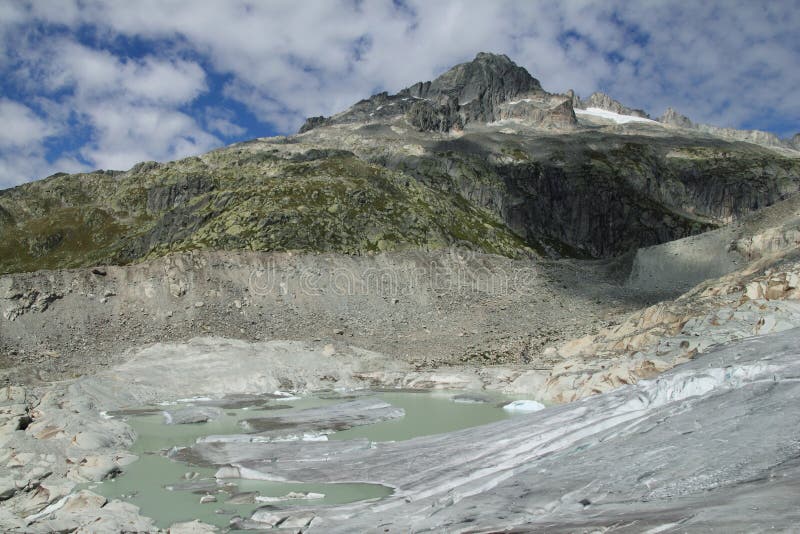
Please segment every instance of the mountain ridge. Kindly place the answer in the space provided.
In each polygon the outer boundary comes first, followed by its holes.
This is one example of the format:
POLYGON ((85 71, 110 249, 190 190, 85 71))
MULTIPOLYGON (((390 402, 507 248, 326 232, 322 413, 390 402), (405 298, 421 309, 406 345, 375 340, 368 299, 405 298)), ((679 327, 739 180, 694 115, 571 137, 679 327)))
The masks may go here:
MULTIPOLYGON (((432 81, 418 82, 390 96, 388 92, 379 93, 332 117, 317 116, 308 118, 298 131, 304 133, 316 127, 340 123, 355 119, 364 120, 388 106, 394 106, 395 115, 406 113, 411 123, 423 131, 440 131, 461 130, 469 123, 494 121, 511 118, 521 118, 541 127, 566 129, 576 127, 578 123, 574 116, 574 110, 596 108, 632 117, 651 118, 646 111, 629 107, 605 93, 596 91, 583 100, 571 89, 564 93, 549 93, 542 88, 541 83, 524 68, 517 65, 505 55, 479 52, 473 60, 456 65, 432 81), (500 105, 509 102, 516 97, 522 97, 526 104, 535 103, 523 112, 512 111, 500 105), (559 116, 562 120, 552 121, 550 116, 559 116), (408 98, 412 98, 416 101, 409 103, 408 98)), ((781 139, 773 133, 756 130, 741 130, 696 123, 670 107, 655 121, 665 125, 694 131, 728 140, 749 142, 766 146, 797 150, 800 145, 791 139, 781 139)), ((378 117, 386 118, 385 112, 378 117)))
POLYGON ((611 257, 711 229, 792 194, 800 188, 800 155, 793 151, 722 139, 684 128, 668 128, 637 114, 634 122, 616 122, 620 112, 639 113, 598 92, 584 101, 573 95, 548 94, 534 77, 505 56, 481 54, 472 62, 457 65, 433 81, 413 85, 395 95, 379 93, 330 118, 316 119, 300 135, 251 140, 171 163, 141 162, 126 172, 106 171, 75 175, 59 175, 0 192, 0 272, 83 266, 100 263, 123 264, 189 250, 244 250, 326 252, 368 254, 394 250, 433 250, 456 246, 512 257, 611 257), (599 115, 589 104, 613 108, 599 115), (588 108, 577 116, 572 102, 588 108))

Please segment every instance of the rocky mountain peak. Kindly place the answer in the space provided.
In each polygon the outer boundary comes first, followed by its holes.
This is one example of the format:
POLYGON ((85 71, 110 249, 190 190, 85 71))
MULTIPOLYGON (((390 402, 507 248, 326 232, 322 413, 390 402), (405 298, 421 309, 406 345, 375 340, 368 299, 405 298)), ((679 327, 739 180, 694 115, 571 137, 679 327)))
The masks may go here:
MULTIPOLYGON (((349 124, 398 124, 402 127, 410 126, 422 132, 447 132, 464 130, 468 126, 508 121, 534 129, 568 131, 581 127, 574 110, 599 109, 617 114, 650 119, 644 110, 629 107, 602 92, 595 92, 583 100, 572 89, 562 94, 548 93, 526 69, 516 64, 507 55, 481 52, 471 61, 456 65, 431 81, 419 82, 394 94, 383 92, 358 102, 346 110, 329 117, 310 117, 300 129, 301 134, 320 127, 349 124)), ((687 129, 722 139, 748 142, 764 146, 800 149, 800 139, 779 139, 774 134, 758 131, 745 131, 693 123, 689 118, 670 108, 657 120, 662 124, 687 129)), ((585 122, 587 113, 581 113, 585 122)))
POLYGON ((669 107, 660 118, 656 119, 661 123, 682 128, 692 128, 695 126, 690 119, 684 115, 669 107))
POLYGON ((800 150, 800 133, 797 133, 791 138, 790 143, 795 149, 800 150))
POLYGON ((510 58, 504 54, 498 54, 487 52, 478 52, 472 63, 479 62, 501 64, 513 66, 516 66, 514 62, 510 58))
POLYGON ((573 106, 582 109, 593 108, 597 108, 609 111, 623 115, 635 116, 645 118, 649 118, 649 116, 645 111, 628 107, 606 94, 602 92, 595 92, 585 99, 575 99, 573 95, 573 106))
POLYGON ((508 104, 524 99, 533 113, 514 110, 516 116, 526 116, 542 123, 543 114, 539 108, 543 106, 548 109, 558 108, 553 112, 560 116, 554 121, 547 117, 546 124, 565 124, 569 126, 574 120, 570 121, 571 109, 566 111, 559 108, 564 98, 551 102, 541 85, 526 69, 517 65, 505 55, 481 52, 472 61, 456 65, 432 81, 419 82, 393 95, 381 93, 359 102, 346 111, 329 118, 321 117, 310 117, 300 129, 300 134, 324 125, 361 122, 389 121, 403 117, 421 131, 437 131, 444 132, 461 129, 471 122, 489 123, 509 117, 508 104))
POLYGON ((481 52, 470 62, 463 63, 455 66, 431 82, 418 82, 400 93, 406 93, 413 97, 433 100, 442 95, 456 98, 460 107, 477 99, 486 102, 501 102, 525 93, 542 91, 541 83, 524 68, 517 65, 505 55, 481 52))
POLYGON ((582 109, 582 104, 579 96, 571 88, 565 93, 565 97, 569 99, 574 109, 582 109))
POLYGON ((457 65, 432 81, 418 83, 400 92, 401 95, 406 95, 419 100, 410 111, 411 123, 423 130, 435 130, 446 131, 453 128, 460 128, 471 122, 492 122, 503 118, 499 105, 519 97, 544 94, 541 84, 524 68, 517 65, 505 55, 481 52, 470 62, 457 65))

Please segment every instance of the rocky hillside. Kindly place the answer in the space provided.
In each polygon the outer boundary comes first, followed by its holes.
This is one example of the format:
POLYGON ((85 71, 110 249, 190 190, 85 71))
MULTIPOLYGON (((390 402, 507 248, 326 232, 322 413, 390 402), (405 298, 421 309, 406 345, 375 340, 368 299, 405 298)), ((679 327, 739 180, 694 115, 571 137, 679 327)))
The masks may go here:
POLYGON ((0 204, 7 215, 0 243, 0 268, 3 272, 78 266, 99 263, 125 263, 170 252, 203 249, 228 250, 301 250, 358 253, 407 247, 440 248, 462 240, 488 251, 513 257, 531 253, 527 245, 487 211, 472 205, 456 194, 442 194, 395 171, 366 162, 347 152, 308 149, 296 154, 265 146, 253 151, 244 146, 167 164, 144 163, 125 173, 100 173, 55 177, 0 193, 0 204))
POLYGON ((714 132, 668 127, 599 93, 587 98, 547 93, 536 78, 504 56, 483 53, 430 82, 418 83, 393 95, 380 93, 331 118, 310 118, 298 136, 259 139, 171 163, 144 162, 125 172, 105 171, 76 175, 60 175, 0 192, 0 273, 104 264, 123 264, 191 250, 298 251, 356 254, 398 250, 437 250, 455 245, 514 258, 537 256, 609 257, 705 231, 786 197, 800 188, 800 152, 715 136, 714 132), (615 122, 615 117, 640 117, 641 122, 615 122), (604 116, 591 115, 598 106, 607 108, 604 116))
POLYGON ((724 128, 712 125, 695 123, 686 116, 681 114, 672 108, 668 108, 658 121, 668 126, 679 128, 727 140, 747 142, 780 149, 798 150, 797 135, 790 139, 781 139, 772 133, 756 130, 739 130, 731 128, 724 128))

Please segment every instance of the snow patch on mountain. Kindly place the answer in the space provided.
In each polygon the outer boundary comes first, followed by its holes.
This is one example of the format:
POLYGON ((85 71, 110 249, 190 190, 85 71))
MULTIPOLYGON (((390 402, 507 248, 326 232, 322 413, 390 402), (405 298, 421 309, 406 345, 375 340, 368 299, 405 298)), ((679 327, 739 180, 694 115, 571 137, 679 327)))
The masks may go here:
POLYGON ((657 121, 641 117, 620 114, 610 111, 598 108, 590 108, 584 109, 575 109, 574 111, 577 116, 590 116, 610 120, 618 124, 622 124, 636 122, 646 123, 660 125, 657 121))

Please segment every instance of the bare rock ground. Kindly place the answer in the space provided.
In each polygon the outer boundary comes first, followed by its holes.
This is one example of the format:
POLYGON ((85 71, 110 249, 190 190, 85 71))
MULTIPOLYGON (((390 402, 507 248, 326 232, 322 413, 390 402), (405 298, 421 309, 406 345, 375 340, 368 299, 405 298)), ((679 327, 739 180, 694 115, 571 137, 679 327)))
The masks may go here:
POLYGON ((374 350, 423 368, 456 364, 479 365, 507 364, 548 370, 554 363, 544 350, 571 338, 589 334, 613 323, 615 317, 655 301, 659 295, 624 288, 616 261, 579 261, 539 262, 516 260, 459 250, 427 253, 391 253, 368 256, 318 255, 282 253, 200 253, 175 255, 130 266, 41 272, 0 276, 0 358, 6 383, 32 383, 89 374, 106 366, 127 349, 157 342, 184 341, 201 334, 253 341, 276 339, 315 340, 352 345, 374 350))
MULTIPOLYGON (((314 342, 257 342, 209 337, 124 350, 127 332, 117 327, 105 345, 123 351, 84 366, 86 376, 75 380, 3 389, 0 470, 0 524, 11 531, 38 532, 76 529, 91 522, 96 528, 156 530, 132 505, 76 489, 76 483, 102 480, 123 471, 135 458, 127 451, 135 437, 124 422, 104 417, 102 412, 199 394, 250 394, 281 389, 304 391, 334 387, 357 388, 379 385, 418 388, 489 389, 522 393, 553 402, 586 400, 543 412, 542 419, 471 430, 436 440, 437 454, 463 465, 464 475, 453 477, 451 470, 423 469, 430 488, 382 469, 382 481, 403 487, 397 498, 382 503, 377 516, 360 505, 328 509, 297 508, 279 521, 296 519, 324 530, 374 527, 374 521, 412 522, 422 529, 463 531, 475 522, 471 511, 480 502, 484 527, 514 525, 569 530, 569 525, 606 525, 621 513, 638 525, 670 529, 672 524, 729 525, 734 513, 728 498, 765 510, 771 523, 781 528, 797 519, 777 496, 796 487, 797 469, 786 461, 792 434, 776 434, 756 447, 753 437, 782 417, 796 417, 792 410, 794 358, 800 313, 800 256, 792 248, 766 254, 743 269, 700 285, 676 300, 661 302, 614 320, 598 316, 615 312, 602 298, 619 298, 617 307, 637 305, 620 281, 619 266, 606 263, 544 265, 527 281, 541 293, 555 294, 555 279, 565 306, 557 317, 573 328, 557 331, 563 336, 586 329, 586 317, 594 317, 596 332, 566 342, 556 337, 528 363, 484 366, 454 358, 425 361, 355 348, 347 343, 381 342, 381 338, 348 336, 342 327, 314 342), (671 446, 659 448, 659 464, 675 466, 641 480, 643 466, 633 462, 621 471, 609 448, 633 457, 687 428, 692 419, 690 456, 671 446), (725 464, 742 466, 742 446, 714 447, 716 464, 692 479, 710 442, 724 435, 733 444, 744 438, 764 461, 752 468, 730 471, 725 464), (573 451, 590 451, 574 469, 558 469, 550 453, 575 460, 573 451), (731 424, 733 417, 713 418, 722 408, 735 415, 747 403, 751 425, 731 424), (753 489, 746 480, 777 473, 779 482, 753 489), (535 490, 545 471, 549 487, 565 488, 557 497, 535 490), (663 378, 631 386, 680 364, 686 364, 663 378), (756 336, 740 351, 734 340, 756 336), (510 516, 501 511, 510 502, 520 503, 510 516), (537 510, 549 510, 532 524, 529 517, 537 510), (631 497, 610 499, 625 487, 631 497), (679 511, 669 504, 677 497, 683 505, 679 511), (587 291, 571 293, 569 282, 587 291), (608 471, 585 469, 592 462, 608 471), (661 429, 659 420, 675 420, 661 429), (711 502, 704 494, 717 490, 711 502), (778 403, 784 416, 772 409, 778 403)), ((230 286, 198 269, 163 270, 182 256, 126 269, 30 274, 42 289, 25 294, 6 280, 5 325, 51 327, 54 306, 74 306, 71 313, 91 318, 121 292, 141 317, 175 319, 176 302, 186 302, 182 313, 218 309, 217 321, 249 309, 251 300, 206 308, 213 288, 230 286), (93 283, 92 296, 104 289, 103 298, 90 297, 75 280, 93 283), (204 292, 195 294, 198 271, 204 292)), ((285 256, 273 295, 265 275, 247 275, 249 292, 285 305, 299 299, 320 317, 331 317, 329 306, 350 302, 351 294, 315 299, 339 286, 306 283, 304 291, 292 292, 305 270, 329 258, 285 256)), ((513 326, 543 317, 529 295, 510 291, 498 307, 513 326)), ((413 318, 412 305, 400 306, 401 298, 366 292, 359 296, 372 312, 398 309, 413 318)), ((463 340, 465 327, 479 320, 452 307, 446 334, 463 340)), ((64 377, 81 369, 80 351, 53 358, 65 365, 45 371, 64 377)), ((357 262, 388 262, 386 257, 352 259, 345 279, 354 284, 370 272, 357 262)), ((385 465, 386 454, 398 456, 403 466, 418 444, 411 442, 396 449, 376 452, 375 461, 385 465)), ((241 276, 265 264, 251 258, 222 272, 241 276)), ((261 529, 275 517, 259 510, 242 524, 261 529)), ((412 293, 419 311, 433 292, 429 289, 412 293)), ((468 304, 476 309, 490 297, 478 290, 468 304)), ((515 262, 494 259, 510 274, 515 262)), ((193 266, 211 259, 188 256, 193 266)), ((16 368, 30 373, 36 367, 31 363, 16 368)), ((435 347, 434 335, 420 341, 435 347)), ((346 461, 334 469, 347 473, 346 461)), ((451 340, 441 336, 441 348, 451 340)))
MULTIPOLYGON (((456 250, 432 253, 398 253, 369 256, 202 253, 170 256, 136 265, 14 275, 0 277, 0 346, 7 386, 0 390, 0 524, 9 531, 38 532, 82 529, 90 520, 96 528, 154 530, 153 523, 128 504, 76 489, 76 483, 113 477, 135 459, 128 450, 135 437, 125 422, 105 418, 102 412, 203 393, 218 395, 376 386, 500 390, 567 405, 532 415, 530 422, 505 423, 438 439, 436 454, 465 466, 463 478, 430 467, 430 487, 383 473, 404 489, 370 516, 361 505, 331 509, 294 509, 296 517, 321 530, 371 528, 377 521, 414 522, 419 528, 465 530, 475 525, 474 507, 492 511, 479 519, 487 529, 510 525, 559 531, 609 525, 624 515, 635 528, 698 529, 767 522, 780 529, 797 521, 796 510, 780 496, 797 488, 795 404, 796 347, 800 320, 800 254, 794 204, 788 202, 733 229, 705 236, 702 246, 716 246, 734 258, 721 277, 705 280, 673 300, 682 287, 670 273, 686 272, 686 257, 696 257, 698 242, 690 240, 615 261, 529 262, 456 250), (633 284, 630 265, 664 283, 633 284), (735 503, 764 510, 764 519, 738 516, 735 503), (536 489, 542 482, 565 489, 556 497, 536 489), (647 472, 642 451, 656 456, 648 463, 671 467, 647 472), (508 515, 508 502, 521 503, 508 515), (670 272, 669 253, 677 252, 670 272)), ((377 461, 417 454, 411 443, 374 453, 377 461)), ((255 528, 267 520, 265 511, 248 519, 255 528)), ((345 470, 347 463, 319 468, 345 470)))

